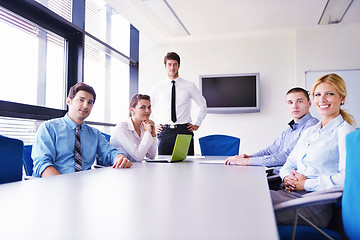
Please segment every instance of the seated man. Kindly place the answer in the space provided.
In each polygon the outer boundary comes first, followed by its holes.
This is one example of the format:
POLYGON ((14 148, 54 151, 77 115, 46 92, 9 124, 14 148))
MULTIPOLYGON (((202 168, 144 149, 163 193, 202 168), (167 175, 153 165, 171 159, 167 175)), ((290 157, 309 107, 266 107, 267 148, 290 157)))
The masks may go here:
POLYGON ((78 83, 70 89, 66 102, 69 108, 68 112, 64 117, 50 120, 42 124, 39 128, 34 141, 32 152, 32 157, 34 161, 33 176, 38 177, 43 177, 90 169, 95 160, 97 155, 100 163, 111 165, 115 168, 125 168, 129 167, 133 164, 107 142, 105 138, 100 131, 85 124, 84 120, 88 117, 91 112, 96 96, 94 89, 90 86, 84 83, 78 83))
POLYGON ((309 113, 309 108, 311 107, 311 103, 308 92, 301 88, 297 87, 289 90, 286 95, 286 103, 287 109, 293 118, 293 120, 289 123, 289 127, 283 132, 281 136, 274 141, 273 144, 262 150, 251 155, 243 154, 238 155, 227 158, 225 162, 226 165, 233 163, 237 165, 254 165, 270 167, 278 167, 273 170, 273 174, 278 174, 281 167, 284 163, 296 144, 302 133, 305 129, 316 124, 319 121, 309 113))

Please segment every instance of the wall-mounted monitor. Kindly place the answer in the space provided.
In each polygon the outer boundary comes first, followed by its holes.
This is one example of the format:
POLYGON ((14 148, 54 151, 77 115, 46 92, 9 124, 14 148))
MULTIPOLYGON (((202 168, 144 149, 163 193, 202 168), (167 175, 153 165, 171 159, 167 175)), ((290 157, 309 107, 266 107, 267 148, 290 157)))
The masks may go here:
POLYGON ((200 76, 200 90, 205 98, 207 103, 208 113, 245 113, 260 112, 260 96, 259 91, 260 73, 251 73, 249 74, 214 75, 204 75, 200 76))

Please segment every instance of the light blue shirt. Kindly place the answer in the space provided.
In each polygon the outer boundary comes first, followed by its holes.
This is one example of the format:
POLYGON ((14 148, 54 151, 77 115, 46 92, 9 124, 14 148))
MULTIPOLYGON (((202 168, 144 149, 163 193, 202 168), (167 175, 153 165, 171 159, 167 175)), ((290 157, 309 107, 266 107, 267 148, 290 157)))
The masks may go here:
MULTIPOLYGON (((50 120, 40 125, 36 135, 32 150, 32 156, 34 163, 33 172, 33 176, 37 177, 41 177, 42 172, 48 167, 51 166, 55 167, 61 174, 75 172, 75 166, 74 168, 75 160, 74 156, 75 146, 75 129, 77 125, 67 114, 64 117, 50 120)), ((98 164, 108 165, 112 165, 114 157, 120 153, 108 143, 100 131, 83 123, 80 130, 82 169, 85 170, 89 170, 98 156, 98 164)))
MULTIPOLYGON (((275 140, 272 144, 265 149, 251 155, 250 161, 251 165, 259 165, 269 167, 283 166, 287 159, 289 155, 295 146, 304 130, 318 123, 318 119, 314 118, 310 113, 308 113, 295 123, 291 124, 293 121, 289 123, 289 127, 284 131, 283 131, 281 136, 275 140)), ((274 168, 274 173, 278 173, 280 167, 275 169, 274 168)))
POLYGON ((305 191, 315 191, 329 189, 336 187, 344 187, 346 157, 346 147, 345 142, 347 134, 355 130, 356 129, 344 120, 340 114, 335 118, 322 128, 321 127, 321 122, 314 126, 305 130, 294 149, 289 156, 287 161, 280 170, 280 175, 282 179, 288 175, 292 174, 292 170, 293 168, 308 178, 305 182, 305 191))

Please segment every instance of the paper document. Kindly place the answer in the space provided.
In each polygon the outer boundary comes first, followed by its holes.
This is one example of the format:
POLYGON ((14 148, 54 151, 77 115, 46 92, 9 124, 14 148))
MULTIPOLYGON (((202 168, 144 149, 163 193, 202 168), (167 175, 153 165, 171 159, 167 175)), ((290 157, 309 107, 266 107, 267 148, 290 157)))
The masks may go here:
POLYGON ((225 160, 201 160, 203 161, 198 161, 199 164, 224 164, 225 162, 225 160))
POLYGON ((188 154, 187 159, 205 159, 205 156, 189 156, 188 154))

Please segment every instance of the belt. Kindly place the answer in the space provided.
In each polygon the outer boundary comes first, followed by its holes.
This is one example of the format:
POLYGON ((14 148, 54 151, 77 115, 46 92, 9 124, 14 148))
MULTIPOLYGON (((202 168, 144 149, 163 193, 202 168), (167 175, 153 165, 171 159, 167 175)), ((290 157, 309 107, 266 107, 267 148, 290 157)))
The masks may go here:
POLYGON ((161 124, 162 127, 167 128, 175 129, 175 128, 187 126, 189 124, 187 123, 185 124, 161 124))

